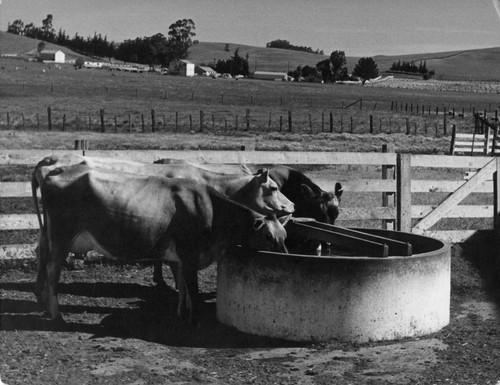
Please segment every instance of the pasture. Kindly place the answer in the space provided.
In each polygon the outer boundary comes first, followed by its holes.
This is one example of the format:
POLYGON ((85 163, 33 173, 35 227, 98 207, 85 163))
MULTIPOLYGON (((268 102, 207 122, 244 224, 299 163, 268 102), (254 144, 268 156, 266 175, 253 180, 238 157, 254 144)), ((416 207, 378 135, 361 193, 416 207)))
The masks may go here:
MULTIPOLYGON (((423 384, 438 383, 461 384, 494 384, 499 380, 500 322, 498 307, 498 282, 493 273, 495 250, 476 244, 456 244, 452 251, 451 324, 440 332, 423 338, 357 345, 334 341, 300 344, 248 335, 219 324, 215 317, 215 268, 210 268, 200 273, 200 288, 204 301, 202 312, 205 316, 198 330, 189 329, 175 318, 175 299, 172 277, 165 272, 170 289, 157 293, 152 283, 152 268, 142 265, 127 266, 91 262, 63 271, 60 287, 62 309, 68 322, 67 330, 53 330, 36 304, 32 291, 36 270, 30 262, 18 269, 0 269, 0 376, 6 384, 38 383, 42 385, 78 382, 86 384, 151 384, 155 383, 224 384, 423 384)), ((465 118, 456 116, 454 122, 465 130, 470 109, 493 111, 500 107, 496 94, 383 87, 372 87, 181 78, 144 74, 75 71, 69 68, 41 71, 40 67, 2 72, 0 93, 4 102, 0 108, 0 150, 70 150, 75 139, 88 139, 92 150, 166 150, 247 149, 288 151, 379 152, 383 144, 395 144, 395 151, 416 154, 445 154, 449 147, 449 137, 440 129, 437 135, 424 132, 423 120, 430 126, 443 123, 443 107, 467 111, 465 118), (115 134, 112 121, 103 134, 72 123, 70 115, 95 116, 97 128, 100 108, 109 116, 148 115, 153 107, 157 116, 165 114, 170 125, 156 133, 120 130, 115 134), (416 134, 383 131, 369 134, 367 128, 370 112, 383 119, 422 119, 416 134), (337 118, 348 113, 361 122, 354 131, 319 132, 319 117, 323 111, 332 111, 337 118), (201 109, 220 118, 215 130, 190 130, 188 116, 198 117, 201 109), (438 107, 441 115, 415 116, 415 112, 391 110, 391 101, 438 107), (252 124, 250 130, 224 130, 223 117, 243 116, 251 108, 252 124), (266 129, 270 111, 273 118, 286 115, 291 107, 297 123, 291 133, 273 123, 272 130, 266 129), (40 132, 36 127, 36 114, 43 118, 49 105, 58 121, 51 133, 42 120, 40 132), (174 132, 172 120, 176 110, 185 117, 180 132, 174 132), (340 108, 363 98, 363 107, 340 108), (66 113, 66 132, 60 132, 61 118, 66 113), (312 134, 309 125, 309 112, 316 117, 312 134), (12 120, 12 130, 5 130, 8 111, 12 120), (22 113, 35 124, 22 126, 22 113)), ((381 168, 374 166, 313 167, 309 165, 300 167, 313 178, 350 179, 380 177, 381 168)), ((4 164, 0 170, 1 182, 24 181, 29 178, 31 167, 4 164)), ((0 200, 2 213, 33 213, 31 198, 0 200)), ((345 193, 342 204, 348 206, 379 205, 380 197, 345 193)), ((461 179, 463 170, 432 170, 415 170, 421 178, 461 179)), ((3 236, 2 244, 35 242, 36 232, 13 232, 3 236)), ((471 224, 457 218, 451 226, 471 224)), ((481 205, 484 194, 470 198, 481 205)), ((425 202, 429 196, 415 197, 417 204, 425 202)))

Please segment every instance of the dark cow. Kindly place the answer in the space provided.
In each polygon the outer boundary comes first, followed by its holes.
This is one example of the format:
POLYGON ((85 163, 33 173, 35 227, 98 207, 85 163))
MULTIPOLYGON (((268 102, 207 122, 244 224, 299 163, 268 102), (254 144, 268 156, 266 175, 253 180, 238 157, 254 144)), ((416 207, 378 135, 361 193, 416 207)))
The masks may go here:
POLYGON ((100 251, 104 255, 129 262, 144 260, 175 262, 178 266, 179 288, 179 316, 184 305, 188 308, 190 322, 196 321, 198 298, 197 271, 210 265, 231 245, 240 244, 248 248, 286 252, 285 241, 286 231, 274 215, 266 217, 225 197, 207 185, 190 180, 138 175, 92 168, 85 165, 75 165, 55 169, 46 175, 40 186, 44 211, 44 225, 37 249, 39 263, 36 293, 40 301, 46 304, 53 320, 62 320, 58 307, 57 290, 61 267, 69 252, 82 253, 92 249, 100 251))
MULTIPOLYGON (((334 224, 339 214, 339 206, 343 192, 341 184, 337 182, 335 186, 335 192, 327 192, 323 190, 318 186, 309 178, 301 172, 290 167, 280 165, 269 168, 269 175, 277 184, 282 193, 295 204, 295 209, 294 216, 299 217, 309 217, 323 223, 334 224)), ((300 239, 296 236, 288 239, 287 244, 292 249, 298 252, 314 252, 318 247, 320 243, 312 240, 300 239)), ((322 243, 322 249, 323 253, 327 252, 329 246, 325 243, 322 243)))

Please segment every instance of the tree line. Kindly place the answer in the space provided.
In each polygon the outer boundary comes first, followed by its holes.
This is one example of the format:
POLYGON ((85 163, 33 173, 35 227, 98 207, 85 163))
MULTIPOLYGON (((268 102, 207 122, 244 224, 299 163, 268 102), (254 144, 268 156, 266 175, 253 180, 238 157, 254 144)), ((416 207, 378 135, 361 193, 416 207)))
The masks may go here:
POLYGON ((323 50, 314 50, 310 47, 302 46, 298 46, 291 44, 288 40, 284 40, 278 39, 270 42, 266 43, 266 47, 270 48, 274 48, 291 50, 300 51, 304 52, 317 54, 322 55, 324 54, 323 50))
POLYGON ((400 61, 392 63, 390 70, 394 71, 403 72, 422 74, 424 78, 428 78, 434 75, 434 70, 428 70, 427 68, 426 61, 420 61, 418 66, 412 61, 410 62, 398 60, 400 61))
POLYGON ((169 26, 168 37, 160 33, 147 37, 139 37, 119 43, 108 41, 106 36, 96 33, 92 36, 85 38, 76 33, 72 39, 62 28, 56 33, 53 24, 53 15, 49 14, 42 21, 42 26, 38 27, 31 23, 25 24, 22 20, 18 19, 8 23, 7 32, 52 43, 66 47, 82 55, 105 58, 138 63, 142 64, 167 66, 174 60, 187 58, 189 47, 194 43, 192 39, 195 35, 195 22, 191 19, 178 20, 169 26))
POLYGON ((299 66, 294 70, 287 74, 297 80, 313 81, 322 81, 326 83, 331 83, 339 81, 356 80, 360 79, 363 84, 368 80, 379 76, 379 71, 376 62, 370 57, 361 57, 351 73, 348 72, 345 51, 333 51, 329 58, 323 60, 317 63, 315 67, 307 66, 299 66))

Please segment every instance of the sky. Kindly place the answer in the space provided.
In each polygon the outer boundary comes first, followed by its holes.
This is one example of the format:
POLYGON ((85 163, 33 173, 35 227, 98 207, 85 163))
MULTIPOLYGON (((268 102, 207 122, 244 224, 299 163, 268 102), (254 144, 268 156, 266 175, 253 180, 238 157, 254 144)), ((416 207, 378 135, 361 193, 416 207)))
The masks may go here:
POLYGON ((57 32, 61 28, 72 37, 76 33, 85 37, 97 32, 115 42, 162 33, 167 36, 169 25, 179 19, 190 18, 196 23, 196 39, 203 42, 220 42, 264 47, 266 43, 278 39, 288 40, 292 44, 322 50, 328 55, 335 50, 344 51, 347 56, 368 56, 439 52, 492 47, 500 47, 500 0, 254 0, 37 0, 0 0, 0 30, 5 31, 9 22, 20 19, 26 24, 31 22, 40 27, 47 14, 53 14, 53 25, 57 32))

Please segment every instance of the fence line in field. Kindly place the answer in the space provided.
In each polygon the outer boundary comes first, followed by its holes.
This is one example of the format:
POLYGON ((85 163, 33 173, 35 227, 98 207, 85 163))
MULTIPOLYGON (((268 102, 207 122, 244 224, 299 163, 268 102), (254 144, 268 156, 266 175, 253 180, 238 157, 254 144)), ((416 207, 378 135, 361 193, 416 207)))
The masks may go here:
POLYGON ((473 132, 474 128, 471 118, 467 120, 450 117, 446 114, 438 117, 421 115, 402 116, 371 112, 365 116, 353 115, 347 110, 341 113, 324 110, 316 114, 308 112, 289 110, 269 112, 253 111, 248 108, 242 112, 229 115, 225 113, 215 113, 202 109, 196 112, 165 111, 152 108, 146 113, 129 113, 118 115, 108 114, 103 108, 93 114, 73 114, 62 112, 56 113, 51 107, 47 107, 45 114, 31 114, 7 112, 0 115, 0 128, 11 130, 83 131, 106 132, 202 132, 206 131, 211 132, 254 131, 271 132, 330 133, 386 134, 403 133, 410 135, 441 136, 450 134, 453 126, 459 124, 463 132, 473 132))

